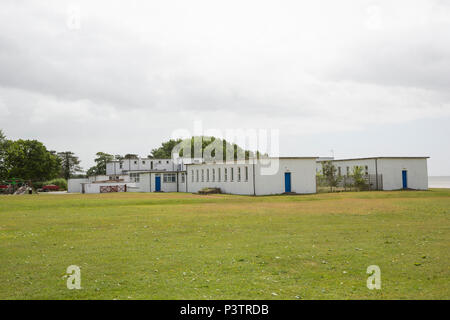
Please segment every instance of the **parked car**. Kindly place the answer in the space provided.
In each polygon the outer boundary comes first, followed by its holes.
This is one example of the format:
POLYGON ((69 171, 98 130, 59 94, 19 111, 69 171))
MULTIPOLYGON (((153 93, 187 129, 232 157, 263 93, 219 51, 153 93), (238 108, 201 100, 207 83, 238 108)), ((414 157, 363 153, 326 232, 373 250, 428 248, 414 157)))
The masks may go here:
POLYGON ((45 185, 42 187, 42 191, 44 192, 55 191, 59 191, 59 187, 56 185, 45 185))

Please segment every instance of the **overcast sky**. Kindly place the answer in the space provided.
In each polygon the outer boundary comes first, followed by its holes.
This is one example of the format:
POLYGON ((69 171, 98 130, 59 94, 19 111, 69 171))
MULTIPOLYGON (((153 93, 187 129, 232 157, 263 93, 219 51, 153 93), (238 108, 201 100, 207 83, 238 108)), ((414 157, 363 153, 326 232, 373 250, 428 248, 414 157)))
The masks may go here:
POLYGON ((450 176, 450 0, 344 1, 237 1, 191 0, 172 1, 31 1, 1 0, 0 5, 0 127, 10 139, 39 139, 50 149, 60 151, 72 150, 79 156, 85 169, 91 167, 96 152, 101 151, 113 154, 135 153, 144 156, 179 129, 193 130, 194 121, 202 121, 204 129, 259 128, 280 130, 280 155, 330 156, 333 149, 335 157, 374 156, 429 156, 429 174, 450 176))

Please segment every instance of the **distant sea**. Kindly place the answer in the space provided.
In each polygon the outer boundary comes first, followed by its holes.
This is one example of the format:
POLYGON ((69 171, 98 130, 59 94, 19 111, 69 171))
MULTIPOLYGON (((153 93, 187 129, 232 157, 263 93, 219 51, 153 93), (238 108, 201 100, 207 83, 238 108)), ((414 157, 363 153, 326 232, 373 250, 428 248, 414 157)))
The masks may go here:
POLYGON ((450 176, 429 176, 428 179, 429 188, 450 188, 450 176))

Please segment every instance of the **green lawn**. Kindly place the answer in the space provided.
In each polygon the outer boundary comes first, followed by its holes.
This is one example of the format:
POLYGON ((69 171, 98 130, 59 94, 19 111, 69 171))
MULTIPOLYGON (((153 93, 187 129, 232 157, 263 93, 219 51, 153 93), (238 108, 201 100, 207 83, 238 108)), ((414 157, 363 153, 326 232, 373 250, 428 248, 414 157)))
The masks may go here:
POLYGON ((430 191, 358 192, 293 196, 250 197, 226 195, 156 194, 49 195, 0 196, 0 299, 450 299, 450 189, 435 189, 430 191), (68 290, 66 286, 66 268, 70 265, 81 266, 81 290, 68 290), (368 265, 378 265, 381 269, 382 290, 369 290, 366 286, 368 265))

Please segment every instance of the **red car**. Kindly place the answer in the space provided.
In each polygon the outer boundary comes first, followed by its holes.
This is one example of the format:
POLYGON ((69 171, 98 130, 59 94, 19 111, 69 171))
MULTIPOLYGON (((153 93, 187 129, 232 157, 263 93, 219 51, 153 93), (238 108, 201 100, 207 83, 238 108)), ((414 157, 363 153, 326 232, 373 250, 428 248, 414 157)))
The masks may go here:
POLYGON ((59 187, 55 185, 46 185, 42 187, 42 189, 44 192, 55 191, 59 191, 59 187))

